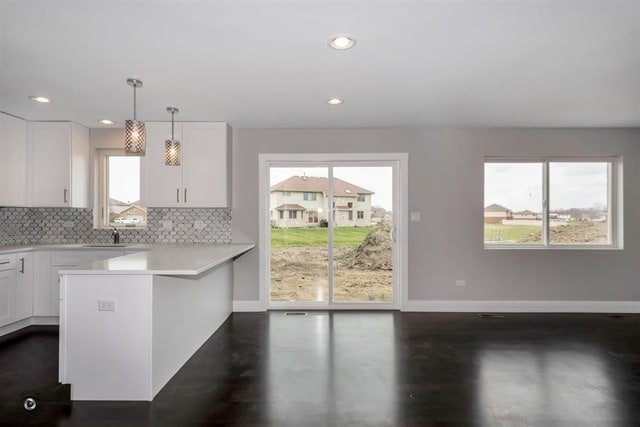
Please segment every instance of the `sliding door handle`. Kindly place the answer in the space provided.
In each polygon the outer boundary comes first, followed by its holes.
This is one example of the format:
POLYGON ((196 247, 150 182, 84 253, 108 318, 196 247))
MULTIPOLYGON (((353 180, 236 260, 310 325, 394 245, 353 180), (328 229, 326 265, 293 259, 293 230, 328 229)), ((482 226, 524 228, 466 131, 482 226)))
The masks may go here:
POLYGON ((396 227, 394 226, 392 226, 389 233, 390 234, 390 238, 393 243, 396 243, 396 227))

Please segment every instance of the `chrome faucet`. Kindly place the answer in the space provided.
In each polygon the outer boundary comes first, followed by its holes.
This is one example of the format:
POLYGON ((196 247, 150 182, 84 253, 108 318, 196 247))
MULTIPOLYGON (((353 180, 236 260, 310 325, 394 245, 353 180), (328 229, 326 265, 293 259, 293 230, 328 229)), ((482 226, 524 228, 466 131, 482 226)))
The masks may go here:
POLYGON ((113 239, 113 243, 114 245, 119 244, 120 238, 120 234, 118 230, 115 226, 112 226, 113 230, 112 233, 113 239))

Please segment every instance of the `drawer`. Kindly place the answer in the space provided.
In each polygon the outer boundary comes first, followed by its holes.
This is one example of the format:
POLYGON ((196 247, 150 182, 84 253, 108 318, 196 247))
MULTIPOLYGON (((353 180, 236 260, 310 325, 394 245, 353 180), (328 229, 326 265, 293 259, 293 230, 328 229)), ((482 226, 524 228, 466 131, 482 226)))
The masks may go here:
POLYGON ((2 254, 4 255, 0 255, 0 271, 11 270, 15 269, 16 267, 16 254, 2 254))

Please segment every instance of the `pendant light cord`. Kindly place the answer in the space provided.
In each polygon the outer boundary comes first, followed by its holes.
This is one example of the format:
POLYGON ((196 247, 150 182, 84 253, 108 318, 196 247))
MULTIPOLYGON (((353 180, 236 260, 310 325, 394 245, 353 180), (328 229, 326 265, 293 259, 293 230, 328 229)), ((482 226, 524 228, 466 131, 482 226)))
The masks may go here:
POLYGON ((135 84, 133 85, 134 93, 134 98, 133 96, 134 104, 134 121, 138 120, 137 119, 136 114, 136 89, 137 89, 135 84))
POLYGON ((175 112, 173 110, 172 113, 172 141, 175 139, 174 136, 174 116, 175 112))

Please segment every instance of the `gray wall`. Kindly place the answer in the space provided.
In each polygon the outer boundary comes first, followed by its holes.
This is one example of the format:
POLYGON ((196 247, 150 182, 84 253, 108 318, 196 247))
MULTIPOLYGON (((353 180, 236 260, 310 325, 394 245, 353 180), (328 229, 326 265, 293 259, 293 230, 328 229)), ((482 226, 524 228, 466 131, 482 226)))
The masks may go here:
MULTIPOLYGON (((640 300, 640 281, 637 264, 640 260, 640 185, 640 129, 441 129, 419 130, 349 129, 237 129, 233 137, 233 210, 232 237, 234 242, 258 241, 258 153, 409 152, 409 210, 422 212, 422 222, 409 224, 408 288, 410 300, 558 300, 575 301, 590 300, 619 301, 640 300), (624 250, 484 250, 483 244, 483 161, 485 156, 624 156, 624 250), (455 279, 466 279, 467 287, 455 287, 455 279)), ((259 300, 259 253, 255 250, 238 258, 235 270, 235 300, 259 300)))

